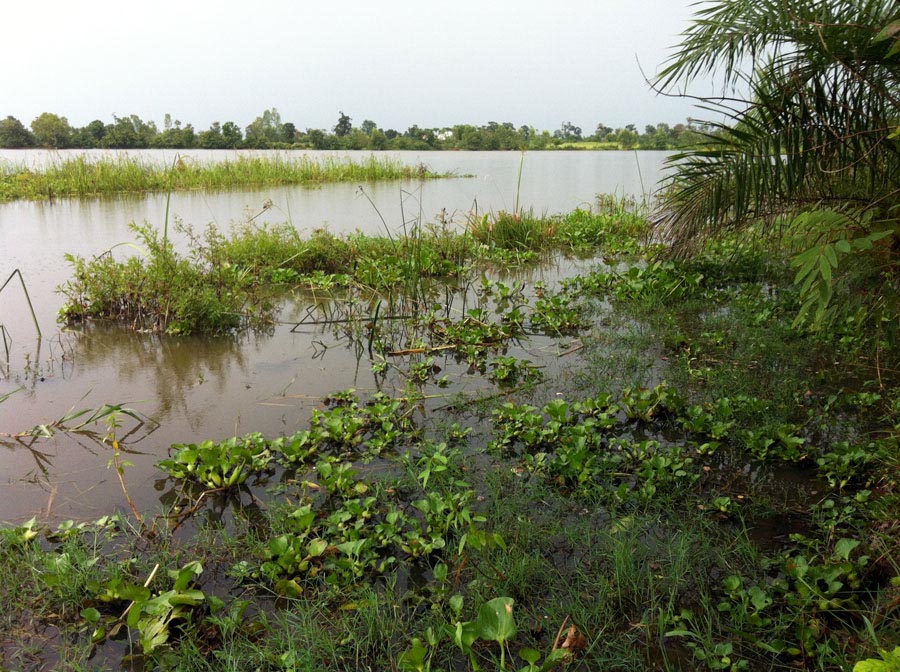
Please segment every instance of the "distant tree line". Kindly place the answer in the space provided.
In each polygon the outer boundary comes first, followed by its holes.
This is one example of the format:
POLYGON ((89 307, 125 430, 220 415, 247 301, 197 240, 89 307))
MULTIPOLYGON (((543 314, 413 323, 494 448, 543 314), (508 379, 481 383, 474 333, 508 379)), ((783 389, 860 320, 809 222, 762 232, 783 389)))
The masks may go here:
POLYGON ((517 128, 510 122, 492 122, 479 126, 464 124, 441 128, 425 128, 414 125, 403 131, 382 128, 368 118, 355 127, 350 117, 341 111, 332 130, 308 128, 300 131, 292 122, 283 122, 277 110, 273 108, 264 112, 243 129, 233 121, 215 122, 207 129, 199 132, 190 124, 183 124, 166 113, 161 131, 153 121, 144 121, 138 115, 114 116, 110 124, 96 119, 83 127, 72 127, 65 117, 46 112, 34 119, 29 127, 11 115, 0 121, 0 148, 109 148, 124 149, 163 148, 238 149, 247 148, 266 149, 437 150, 524 150, 598 148, 621 149, 675 149, 697 145, 707 128, 690 120, 685 124, 667 124, 647 125, 642 134, 633 123, 617 129, 599 123, 593 134, 583 134, 582 129, 567 121, 553 132, 523 125, 517 128))

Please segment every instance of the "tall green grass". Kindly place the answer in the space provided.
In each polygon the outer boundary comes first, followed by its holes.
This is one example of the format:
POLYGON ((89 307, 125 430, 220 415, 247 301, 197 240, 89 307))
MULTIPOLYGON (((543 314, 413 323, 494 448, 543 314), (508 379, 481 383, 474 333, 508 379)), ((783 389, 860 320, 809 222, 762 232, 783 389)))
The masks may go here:
POLYGON ((242 157, 217 163, 201 163, 187 159, 178 159, 171 167, 131 156, 108 157, 96 160, 80 156, 52 164, 42 170, 31 170, 23 166, 0 166, 0 201, 23 199, 37 200, 62 196, 90 196, 113 193, 203 189, 224 189, 237 187, 359 181, 368 182, 405 179, 424 179, 450 176, 431 172, 423 165, 409 166, 390 158, 369 157, 360 161, 335 157, 314 158, 306 157, 242 157))

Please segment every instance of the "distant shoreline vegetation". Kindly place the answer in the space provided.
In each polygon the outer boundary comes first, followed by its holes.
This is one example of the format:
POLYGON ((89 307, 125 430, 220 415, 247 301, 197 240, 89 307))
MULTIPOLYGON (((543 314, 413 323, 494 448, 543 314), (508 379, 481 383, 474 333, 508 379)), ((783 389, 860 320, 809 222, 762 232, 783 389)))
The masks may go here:
POLYGON ((30 128, 11 115, 0 120, 0 148, 11 149, 32 147, 53 149, 76 148, 142 149, 147 148, 198 149, 423 150, 467 150, 471 151, 580 149, 601 150, 673 150, 696 146, 710 129, 694 120, 672 126, 665 123, 644 126, 643 132, 633 124, 615 129, 599 122, 592 134, 566 120, 556 131, 540 130, 531 126, 492 122, 479 126, 463 124, 440 128, 424 128, 414 125, 403 131, 382 128, 368 118, 355 127, 351 117, 341 112, 334 127, 330 130, 309 128, 301 130, 293 123, 283 121, 276 108, 265 111, 244 129, 233 121, 213 122, 209 129, 201 131, 166 114, 161 131, 154 121, 146 121, 135 115, 114 117, 109 124, 97 119, 82 127, 72 127, 66 118, 49 112, 42 113, 31 122, 30 128))
POLYGON ((370 156, 360 161, 334 157, 239 157, 233 160, 207 164, 180 159, 167 166, 129 156, 99 158, 95 160, 81 156, 50 164, 42 170, 33 170, 24 166, 0 165, 0 202, 21 199, 39 200, 56 197, 83 196, 117 193, 201 189, 223 189, 247 186, 313 184, 332 182, 363 181, 368 182, 403 179, 425 179, 452 176, 430 172, 423 166, 408 166, 395 159, 370 156))

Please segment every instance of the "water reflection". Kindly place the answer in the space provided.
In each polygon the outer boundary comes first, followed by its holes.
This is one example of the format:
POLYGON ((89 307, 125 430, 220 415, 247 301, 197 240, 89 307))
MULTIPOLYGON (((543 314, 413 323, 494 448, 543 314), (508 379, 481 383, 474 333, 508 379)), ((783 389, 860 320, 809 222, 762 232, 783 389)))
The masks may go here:
POLYGON ((107 388, 110 393, 118 392, 120 399, 130 399, 135 388, 140 388, 141 398, 151 397, 156 403, 147 413, 161 423, 168 421, 174 415, 185 418, 192 429, 204 425, 206 404, 188 404, 188 399, 196 403, 198 395, 206 398, 223 397, 227 392, 230 379, 249 376, 242 337, 225 337, 212 339, 176 338, 161 334, 135 333, 121 327, 91 324, 78 336, 77 351, 73 375, 81 373, 78 369, 114 372, 115 381, 107 388))

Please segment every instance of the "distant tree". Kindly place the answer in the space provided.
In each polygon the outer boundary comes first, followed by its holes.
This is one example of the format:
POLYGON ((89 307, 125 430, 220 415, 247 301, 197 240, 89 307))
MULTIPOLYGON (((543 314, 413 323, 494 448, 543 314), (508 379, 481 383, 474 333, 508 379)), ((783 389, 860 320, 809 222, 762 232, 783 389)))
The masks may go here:
POLYGON ((308 128, 306 132, 307 142, 313 149, 331 149, 331 138, 323 130, 308 128))
POLYGON ((249 125, 245 128, 245 145, 249 147, 266 148, 269 144, 282 141, 283 135, 283 127, 280 116, 276 108, 272 107, 270 110, 266 110, 249 125))
POLYGON ((96 148, 101 146, 101 141, 105 134, 105 127, 102 121, 95 120, 85 126, 80 128, 75 128, 72 130, 70 147, 79 148, 96 148))
POLYGON ((372 136, 377 127, 376 123, 372 120, 366 119, 361 123, 360 129, 365 133, 370 136, 372 136))
POLYGON ((365 133, 360 129, 353 129, 348 136, 343 136, 341 145, 343 148, 355 150, 361 150, 370 147, 371 141, 370 136, 365 133))
POLYGON ((99 146, 106 133, 106 128, 102 121, 98 120, 94 120, 84 127, 87 132, 94 140, 95 146, 99 146))
POLYGON ((618 142, 622 149, 631 149, 637 145, 639 137, 634 128, 636 127, 632 124, 616 132, 616 141, 618 142))
POLYGON ((113 117, 114 123, 106 125, 102 143, 102 147, 115 148, 146 148, 150 146, 158 132, 154 122, 145 122, 136 115, 131 115, 127 117, 113 117))
POLYGON ((296 126, 292 123, 288 122, 283 124, 282 129, 282 141, 291 144, 296 141, 296 132, 297 134, 296 126))
POLYGON ((564 141, 576 141, 582 139, 582 129, 576 126, 569 121, 567 121, 562 124, 560 129, 554 132, 554 137, 555 137, 564 141))
POLYGON ((372 131, 370 145, 371 149, 376 150, 383 150, 387 148, 388 140, 386 133, 377 128, 372 131))
POLYGON ((417 148, 426 149, 434 146, 436 139, 436 135, 434 129, 424 129, 417 126, 419 125, 414 125, 409 127, 403 136, 413 142, 404 143, 405 147, 411 149, 417 148))
POLYGON ((0 147, 5 148, 20 148, 34 146, 35 142, 34 136, 17 118, 8 115, 5 120, 0 120, 0 147))
POLYGON ((205 149, 221 149, 226 147, 226 141, 222 133, 220 122, 214 122, 209 129, 200 133, 197 138, 196 143, 197 147, 205 149))
POLYGON ((529 148, 540 150, 545 149, 554 141, 551 135, 547 129, 538 133, 532 133, 529 143, 529 148))
POLYGON ((598 123, 593 136, 592 139, 597 142, 601 142, 606 141, 609 135, 614 132, 614 129, 602 123, 598 123))
POLYGON ((193 128, 191 124, 182 127, 182 123, 179 119, 173 122, 170 115, 166 113, 164 121, 165 130, 161 133, 157 134, 151 141, 150 146, 164 148, 189 148, 195 145, 196 136, 193 128))
POLYGON ((384 131, 385 135, 388 140, 392 140, 398 137, 400 134, 397 130, 393 129, 386 129, 388 130, 384 131))
POLYGON ((225 146, 228 148, 237 148, 241 144, 243 139, 240 127, 235 122, 227 121, 222 126, 222 135, 225 141, 225 146))
POLYGON ((335 135, 339 137, 343 137, 349 134, 352 129, 352 119, 342 111, 339 114, 339 119, 333 130, 335 135))
POLYGON ((31 122, 31 126, 36 142, 39 146, 51 148, 65 148, 71 145, 73 131, 66 118, 45 111, 31 122))

